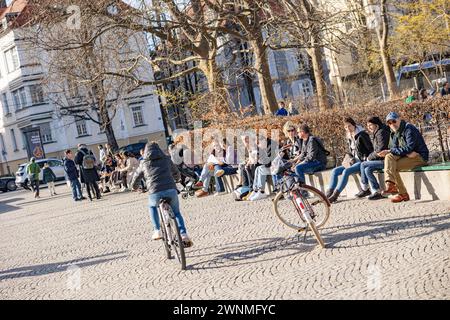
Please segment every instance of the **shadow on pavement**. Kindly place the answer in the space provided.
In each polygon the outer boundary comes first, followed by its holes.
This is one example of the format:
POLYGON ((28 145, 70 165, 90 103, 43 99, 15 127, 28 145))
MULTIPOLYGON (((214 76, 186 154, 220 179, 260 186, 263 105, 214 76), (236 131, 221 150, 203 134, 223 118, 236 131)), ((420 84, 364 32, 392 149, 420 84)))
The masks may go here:
POLYGON ((328 248, 346 248, 366 246, 397 241, 402 241, 410 239, 415 239, 426 236, 439 231, 450 229, 450 212, 436 216, 419 216, 385 220, 361 223, 321 229, 321 233, 328 248), (368 237, 374 240, 381 240, 374 243, 368 244, 335 246, 339 243, 352 239, 363 238, 368 237), (406 230, 425 227, 428 230, 412 236, 401 237, 401 232, 406 230), (358 231, 334 234, 345 230, 350 230, 358 227, 366 227, 366 229, 358 231), (394 239, 388 239, 394 236, 397 237, 394 239))
MULTIPOLYGON (((17 210, 22 209, 21 207, 13 205, 9 205, 8 203, 10 203, 20 201, 25 199, 23 198, 12 198, 0 202, 0 214, 2 214, 13 211, 17 210)), ((19 203, 18 203, 16 204, 21 204, 19 203)))
POLYGON ((187 270, 201 270, 225 268, 258 263, 280 259, 291 256, 312 251, 316 248, 316 241, 309 235, 306 242, 303 242, 303 233, 295 237, 285 238, 280 237, 276 238, 268 238, 244 241, 213 247, 216 251, 212 253, 198 254, 194 254, 198 251, 192 251, 188 254, 188 258, 205 257, 204 261, 188 265, 187 270), (274 251, 280 252, 284 251, 287 253, 279 254, 275 257, 256 259, 274 251))
POLYGON ((3 271, 0 271, 0 281, 7 279, 13 279, 17 278, 38 276, 61 272, 67 271, 68 268, 72 266, 76 266, 80 268, 96 265, 124 258, 127 256, 125 251, 118 252, 112 253, 90 257, 61 262, 39 265, 21 267, 3 271))

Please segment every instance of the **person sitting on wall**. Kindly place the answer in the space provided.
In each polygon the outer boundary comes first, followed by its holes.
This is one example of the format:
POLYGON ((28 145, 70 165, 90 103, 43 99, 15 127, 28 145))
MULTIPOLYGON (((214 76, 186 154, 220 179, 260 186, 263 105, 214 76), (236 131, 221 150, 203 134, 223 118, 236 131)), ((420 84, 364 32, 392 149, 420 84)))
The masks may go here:
POLYGON ((397 194, 390 200, 394 203, 411 200, 400 175, 400 170, 410 170, 418 166, 426 165, 429 158, 429 151, 423 137, 415 126, 405 121, 395 112, 390 112, 386 118, 386 121, 391 131, 389 148, 378 153, 379 157, 385 157, 384 163, 385 169, 384 168, 386 188, 383 192, 384 195, 388 195, 397 194))

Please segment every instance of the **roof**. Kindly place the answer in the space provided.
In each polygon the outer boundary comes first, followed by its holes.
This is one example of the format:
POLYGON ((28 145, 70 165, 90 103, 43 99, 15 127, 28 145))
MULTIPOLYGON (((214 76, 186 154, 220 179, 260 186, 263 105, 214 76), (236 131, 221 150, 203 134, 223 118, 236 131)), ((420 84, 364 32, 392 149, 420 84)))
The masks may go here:
POLYGON ((20 13, 24 10, 28 3, 28 0, 13 0, 9 6, 4 8, 1 8, 0 11, 0 19, 2 19, 9 13, 20 13))
POLYGON ((397 85, 399 85, 402 75, 402 74, 410 72, 418 71, 420 70, 433 68, 439 65, 448 65, 450 64, 450 60, 448 57, 447 59, 443 59, 438 61, 431 60, 433 61, 428 61, 421 63, 417 63, 401 67, 399 71, 397 73, 397 85))

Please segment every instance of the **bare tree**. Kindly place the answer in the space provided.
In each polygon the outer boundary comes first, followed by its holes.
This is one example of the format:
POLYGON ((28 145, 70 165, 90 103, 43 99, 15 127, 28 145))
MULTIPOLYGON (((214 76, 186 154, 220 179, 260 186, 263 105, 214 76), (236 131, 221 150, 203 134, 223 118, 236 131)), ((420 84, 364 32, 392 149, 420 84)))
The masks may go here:
MULTIPOLYGON (((101 131, 106 134, 107 140, 113 149, 118 149, 117 143, 112 122, 121 103, 131 92, 140 88, 143 84, 132 77, 124 77, 120 75, 126 70, 131 75, 138 75, 142 79, 151 80, 148 76, 149 66, 142 63, 146 58, 146 45, 142 35, 124 28, 110 28, 110 24, 103 17, 99 19, 91 14, 81 14, 77 17, 79 21, 76 28, 70 27, 66 9, 73 1, 68 2, 60 1, 57 5, 52 1, 41 0, 34 2, 29 20, 25 25, 23 30, 27 45, 27 54, 32 57, 47 70, 45 82, 50 99, 56 106, 58 115, 72 117, 76 120, 89 120, 99 125, 101 131)), ((80 9, 84 1, 79 1, 80 9)), ((92 10, 89 6, 84 10, 92 10)))

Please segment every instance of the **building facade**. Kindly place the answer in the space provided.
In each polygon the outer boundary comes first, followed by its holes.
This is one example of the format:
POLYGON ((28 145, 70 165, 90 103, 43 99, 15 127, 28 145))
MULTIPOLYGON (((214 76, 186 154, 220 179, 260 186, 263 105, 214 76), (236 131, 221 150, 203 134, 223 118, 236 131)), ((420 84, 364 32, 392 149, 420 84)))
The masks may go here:
MULTIPOLYGON (((79 143, 84 143, 97 154, 97 145, 107 143, 106 135, 101 130, 99 125, 89 120, 78 120, 70 116, 60 116, 48 95, 43 84, 47 70, 41 65, 33 62, 20 35, 19 29, 11 28, 10 22, 22 12, 27 5, 27 1, 15 1, 9 7, 4 3, 0 10, 1 29, 0 34, 0 175, 14 173, 20 164, 28 161, 26 142, 24 132, 30 129, 39 128, 46 157, 62 158, 65 149, 75 149, 79 143)), ((132 143, 148 141, 158 141, 163 145, 167 144, 158 97, 154 93, 155 89, 152 85, 139 88, 126 96, 119 104, 112 122, 119 147, 132 143)), ((146 78, 152 78, 151 69, 147 68, 146 78)))

